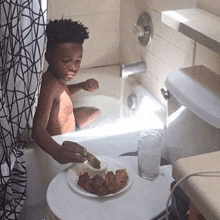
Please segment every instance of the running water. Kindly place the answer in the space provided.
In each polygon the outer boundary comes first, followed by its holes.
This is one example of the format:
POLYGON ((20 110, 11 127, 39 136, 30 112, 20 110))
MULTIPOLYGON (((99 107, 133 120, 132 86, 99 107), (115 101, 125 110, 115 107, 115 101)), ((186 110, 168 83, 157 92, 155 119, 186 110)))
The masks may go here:
POLYGON ((126 77, 125 78, 121 78, 121 82, 120 97, 120 118, 121 120, 124 116, 124 107, 122 106, 124 106, 123 102, 124 96, 124 88, 126 77))

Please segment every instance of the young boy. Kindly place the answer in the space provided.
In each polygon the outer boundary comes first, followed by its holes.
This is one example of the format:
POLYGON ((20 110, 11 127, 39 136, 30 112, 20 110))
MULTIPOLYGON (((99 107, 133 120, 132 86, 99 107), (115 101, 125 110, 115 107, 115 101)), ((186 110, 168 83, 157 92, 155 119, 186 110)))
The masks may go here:
POLYGON ((52 135, 56 135, 74 131, 81 126, 85 126, 96 118, 99 114, 99 110, 95 108, 89 108, 85 107, 76 109, 73 108, 73 104, 71 100, 71 95, 82 89, 89 91, 94 91, 99 88, 98 82, 94 79, 89 79, 83 82, 77 84, 67 85, 67 81, 74 77, 79 70, 83 54, 83 49, 82 45, 85 39, 89 38, 87 28, 82 25, 81 23, 65 19, 50 21, 46 28, 47 40, 47 50, 45 57, 49 65, 47 71, 43 74, 40 95, 38 100, 38 104, 34 119, 32 134, 33 138, 40 147, 60 163, 79 162, 83 162, 86 160, 87 152, 85 148, 76 143, 70 142, 64 142, 62 146, 55 142, 51 137, 52 135))

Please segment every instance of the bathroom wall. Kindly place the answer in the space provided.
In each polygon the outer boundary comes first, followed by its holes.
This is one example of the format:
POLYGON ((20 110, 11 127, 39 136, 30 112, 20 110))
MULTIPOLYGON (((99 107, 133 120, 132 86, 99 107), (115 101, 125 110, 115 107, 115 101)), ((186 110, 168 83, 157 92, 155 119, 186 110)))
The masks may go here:
POLYGON ((160 92, 160 90, 164 85, 165 78, 170 71, 181 68, 203 64, 220 75, 220 59, 219 55, 206 48, 187 37, 167 26, 161 22, 161 12, 167 10, 174 10, 198 7, 218 15, 220 16, 220 1, 218 0, 173 0, 121 0, 120 19, 120 62, 126 64, 140 61, 142 57, 146 62, 148 66, 148 72, 134 77, 149 90, 161 103, 166 104, 160 92), (135 38, 133 32, 133 26, 136 22, 140 14, 145 11, 149 12, 153 20, 154 30, 153 40, 149 46, 145 48, 141 46, 135 38))
POLYGON ((79 21, 89 28, 90 38, 85 40, 83 57, 82 64, 81 68, 86 68, 98 66, 117 64, 119 63, 119 32, 120 0, 58 0, 48 0, 48 19, 71 18, 79 21))
POLYGON ((220 17, 220 0, 126 0, 62 0, 48 0, 48 13, 49 19, 70 18, 81 21, 84 25, 89 27, 90 37, 84 44, 84 55, 81 69, 99 66, 119 64, 129 64, 140 61, 143 57, 148 66, 148 72, 134 77, 165 106, 166 103, 159 90, 164 86, 164 82, 168 73, 173 70, 190 66, 203 64, 220 75, 220 59, 219 55, 172 29, 161 22, 161 12, 165 10, 174 10, 198 7, 220 17), (154 33, 151 45, 146 48, 142 47, 134 36, 133 31, 133 26, 136 22, 140 13, 148 11, 152 18, 154 27, 154 33))
POLYGON ((197 7, 204 10, 208 11, 208 12, 213 14, 217 16, 220 16, 220 4, 219 0, 198 0, 197 3, 197 7))

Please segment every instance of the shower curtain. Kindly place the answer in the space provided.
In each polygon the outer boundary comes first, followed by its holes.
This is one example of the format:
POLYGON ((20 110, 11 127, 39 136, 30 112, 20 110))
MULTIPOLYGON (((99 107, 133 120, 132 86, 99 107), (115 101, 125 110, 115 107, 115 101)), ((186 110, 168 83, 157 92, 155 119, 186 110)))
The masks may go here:
POLYGON ((0 68, 0 219, 17 219, 22 209, 26 195, 26 171, 25 162, 23 158, 23 149, 29 140, 29 133, 35 111, 37 97, 39 90, 43 65, 45 45, 45 34, 46 16, 47 0, 1 0, 0 3, 0 68))

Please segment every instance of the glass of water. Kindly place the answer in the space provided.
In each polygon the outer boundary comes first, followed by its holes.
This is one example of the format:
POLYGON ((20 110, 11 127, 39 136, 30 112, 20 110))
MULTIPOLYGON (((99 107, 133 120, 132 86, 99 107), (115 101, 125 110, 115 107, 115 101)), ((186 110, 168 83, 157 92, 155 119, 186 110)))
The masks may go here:
POLYGON ((155 130, 149 130, 151 129, 147 130, 143 130, 139 135, 138 148, 138 168, 139 176, 145 179, 152 181, 159 175, 160 165, 162 146, 162 135, 159 131, 155 130))

